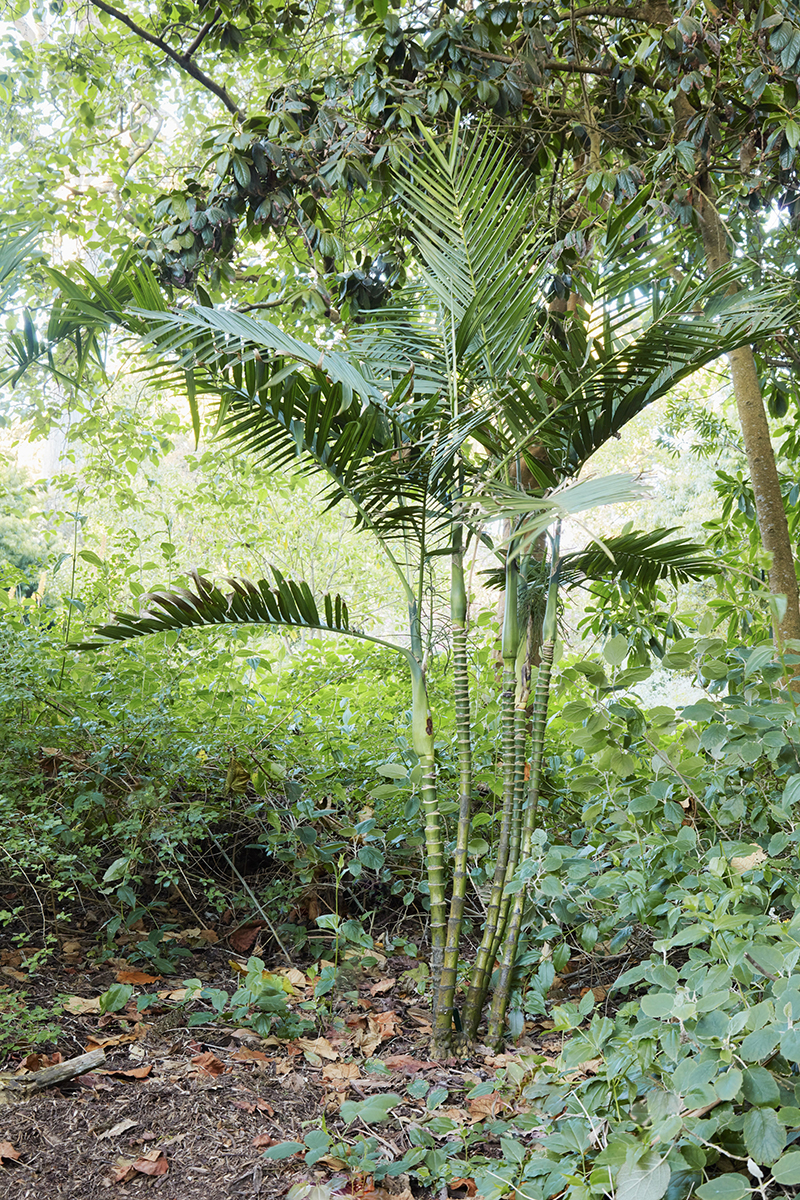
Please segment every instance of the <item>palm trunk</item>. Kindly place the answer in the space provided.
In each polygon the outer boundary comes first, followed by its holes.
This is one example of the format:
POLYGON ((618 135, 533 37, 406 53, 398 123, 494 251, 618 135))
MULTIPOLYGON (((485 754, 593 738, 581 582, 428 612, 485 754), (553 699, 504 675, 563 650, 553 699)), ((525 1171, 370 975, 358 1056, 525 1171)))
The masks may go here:
POLYGON ((446 923, 446 880, 441 823, 437 802, 433 719, 429 708, 424 669, 415 659, 412 664, 412 742, 422 770, 421 799, 425 821, 426 864, 430 903, 431 937, 431 968, 434 998, 438 995, 443 963, 446 923))
POLYGON ((451 565, 451 614, 453 645, 453 669, 456 731, 459 769, 459 808, 450 909, 439 990, 435 1008, 433 1050, 434 1056, 443 1056, 450 1048, 455 991, 468 874, 467 869, 471 808, 472 771, 471 723, 467 651, 467 602, 460 526, 454 533, 454 547, 451 565))
MULTIPOLYGON (((560 531, 555 534, 546 611, 543 624, 543 634, 532 715, 531 780, 524 815, 520 853, 523 862, 530 857, 544 761, 544 739, 549 705, 550 683, 557 628, 556 622, 559 573, 559 549, 560 531)), ((498 1046, 502 1040, 511 988, 511 978, 516 958, 527 890, 523 886, 514 894, 504 936, 503 953, 488 1022, 487 1042, 491 1046, 498 1046)))
MULTIPOLYGON (((541 783, 545 729, 549 704, 549 691, 554 649, 554 641, 546 641, 542 646, 534 703, 531 757, 531 778, 522 834, 521 857, 523 862, 530 857, 533 833, 541 783)), ((503 954, 489 1018, 487 1040, 490 1046, 498 1046, 502 1041, 506 1013, 510 997, 511 977, 516 957, 527 889, 521 888, 514 895, 504 937, 503 954)))
MULTIPOLYGON (((520 860, 523 829, 523 810, 525 786, 526 747, 529 719, 527 710, 530 693, 530 673, 526 662, 518 669, 514 723, 515 749, 515 771, 513 813, 509 854, 505 874, 506 882, 512 878, 520 860)), ((511 893, 503 895, 492 953, 492 961, 496 960, 508 920, 511 903, 511 893)))
POLYGON ((515 669, 519 638, 517 610, 518 590, 518 568, 509 546, 506 568, 505 604, 502 643, 503 667, 502 702, 503 812, 497 848, 497 858, 481 944, 477 954, 463 1016, 463 1033, 466 1044, 475 1040, 483 1005, 489 989, 499 931, 503 898, 513 837, 516 770, 515 753, 515 669))

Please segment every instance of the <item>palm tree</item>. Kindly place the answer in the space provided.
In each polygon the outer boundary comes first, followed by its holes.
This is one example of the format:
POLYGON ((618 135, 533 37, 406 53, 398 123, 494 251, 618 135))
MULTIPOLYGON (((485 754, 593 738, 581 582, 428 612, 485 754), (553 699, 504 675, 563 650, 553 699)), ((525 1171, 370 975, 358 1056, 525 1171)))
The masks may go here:
MULTIPOLYGON (((464 1008, 460 1041, 475 1039, 497 954, 501 967, 489 1022, 489 1041, 501 1039, 525 893, 518 868, 530 852, 541 776, 559 583, 566 569, 599 573, 623 551, 614 569, 632 581, 709 573, 715 566, 693 544, 672 545, 649 534, 605 541, 599 553, 571 563, 559 551, 559 521, 635 495, 639 485, 628 476, 576 484, 575 478, 595 450, 676 383, 733 347, 769 334, 785 320, 774 294, 727 296, 732 273, 700 283, 650 287, 647 267, 587 269, 582 280, 583 305, 570 320, 555 325, 546 312, 546 262, 541 238, 530 222, 530 202, 502 141, 481 130, 461 136, 457 130, 444 148, 425 132, 426 146, 396 184, 420 260, 414 286, 340 348, 311 347, 259 318, 210 307, 132 315, 137 327, 145 326, 163 378, 186 383, 197 429, 200 395, 217 396, 221 432, 268 469, 295 467, 324 476, 323 504, 351 503, 357 526, 377 538, 396 574, 410 612, 408 643, 394 647, 411 669, 413 747, 420 760, 430 903, 435 1050, 443 1054, 451 1046, 471 822, 471 712, 466 641, 467 603, 463 558, 471 540, 480 537, 496 555, 506 596, 502 646, 503 817, 485 929, 464 1008), (451 873, 445 869, 445 832, 437 801, 434 723, 426 686, 422 598, 426 566, 441 553, 450 560, 456 733, 459 759, 459 807, 451 873), (529 631, 519 614, 520 585, 531 587, 545 579, 540 662, 533 682, 525 649, 529 631), (487 518, 503 518, 510 533, 497 545, 484 532, 487 518), (546 564, 541 562, 543 538, 550 538, 546 564), (530 783, 524 783, 530 744, 530 783)), ((227 595, 198 576, 192 589, 155 593, 144 614, 118 614, 85 648, 168 629, 238 623, 303 626, 385 642, 351 626, 341 597, 315 599, 307 585, 274 573, 271 581, 232 580, 227 595)), ((624 223, 608 229, 610 247, 624 235, 624 223)), ((67 302, 63 319, 77 318, 67 302)))

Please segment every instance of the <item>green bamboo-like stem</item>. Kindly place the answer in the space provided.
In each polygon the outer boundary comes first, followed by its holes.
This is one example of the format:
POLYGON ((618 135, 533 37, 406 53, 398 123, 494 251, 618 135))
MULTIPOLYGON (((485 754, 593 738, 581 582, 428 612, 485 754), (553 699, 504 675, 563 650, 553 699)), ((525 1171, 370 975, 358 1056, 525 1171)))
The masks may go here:
POLYGON ((467 651, 467 600, 464 576, 461 529, 455 531, 451 570, 451 615, 453 646, 453 668, 456 734, 459 770, 459 806, 450 908, 439 992, 435 1006, 436 1015, 434 1025, 433 1050, 435 1054, 444 1054, 449 1050, 452 1031, 452 1020, 468 873, 467 868, 470 833, 472 770, 471 722, 467 651))
POLYGON ((437 803, 433 720, 428 701, 424 670, 417 660, 411 658, 412 688, 412 743, 421 767, 421 800, 425 821, 426 866, 430 903, 431 935, 431 967, 434 997, 438 995, 446 936, 446 879, 441 821, 437 803))
POLYGON ((519 639, 517 608, 518 594, 518 566, 509 550, 505 576, 506 591, 502 641, 503 670, 502 699, 503 807, 501 830, 498 841, 496 864, 481 943, 476 957, 462 1019, 464 1042, 469 1043, 475 1039, 483 1005, 490 983, 494 960, 494 951, 505 885, 514 824, 515 766, 515 669, 519 639))
MULTIPOLYGON (((528 719, 527 708, 530 690, 527 681, 527 667, 524 666, 524 679, 518 679, 517 694, 517 703, 515 711, 515 772, 513 817, 510 848, 506 872, 506 880, 511 879, 519 863, 522 839, 523 813, 523 805, 525 790, 526 745, 528 730, 528 719)), ((493 950, 493 959, 496 959, 506 929, 511 903, 511 894, 503 896, 493 950)))
MULTIPOLYGON (((543 625, 543 641, 532 714, 531 778, 522 832, 521 861, 530 857, 535 817, 538 805, 544 758, 544 743, 549 703, 551 673, 555 646, 558 585, 560 528, 558 526, 554 539, 547 603, 543 625)), ((526 892, 524 886, 514 896, 504 937, 503 953, 488 1022, 487 1042, 491 1046, 499 1046, 502 1041, 510 993, 511 979, 519 942, 526 892)))

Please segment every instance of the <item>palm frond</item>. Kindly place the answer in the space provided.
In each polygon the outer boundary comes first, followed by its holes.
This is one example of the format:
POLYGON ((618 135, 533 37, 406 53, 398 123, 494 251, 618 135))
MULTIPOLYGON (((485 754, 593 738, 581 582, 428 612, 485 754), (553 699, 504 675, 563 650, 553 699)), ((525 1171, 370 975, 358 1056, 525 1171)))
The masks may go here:
POLYGON ((700 281, 688 280, 663 290, 620 299, 620 289, 628 284, 626 273, 597 279, 597 300, 590 311, 576 316, 564 338, 551 338, 523 357, 525 370, 506 384, 499 403, 500 423, 509 447, 505 461, 521 450, 519 434, 527 426, 522 447, 544 442, 554 468, 561 474, 575 474, 599 447, 616 435, 638 413, 696 371, 743 344, 769 337, 786 324, 785 294, 775 289, 755 293, 729 293, 741 274, 733 268, 700 281))
POLYGON ((8 230, 0 240, 0 306, 4 305, 15 288, 20 269, 35 246, 38 236, 38 230, 27 230, 17 227, 8 230))
POLYGON ((120 260, 105 282, 80 265, 72 267, 69 274, 49 266, 43 266, 44 274, 58 287, 58 294, 52 305, 46 330, 39 334, 27 310, 23 314, 22 334, 12 334, 8 340, 7 351, 14 364, 7 377, 13 387, 32 366, 44 367, 59 381, 73 385, 80 385, 87 366, 91 361, 104 370, 104 337, 115 325, 134 333, 143 332, 144 326, 130 314, 129 305, 134 304, 165 312, 164 301, 152 272, 136 260, 131 252, 120 260), (73 357, 56 365, 55 351, 67 343, 71 348, 73 357))
POLYGON ((239 312, 221 309, 197 307, 175 313, 140 312, 136 315, 150 325, 145 341, 160 358, 165 358, 185 371, 193 372, 200 368, 216 371, 234 371, 248 363, 258 363, 269 357, 322 372, 333 382, 341 385, 341 408, 347 409, 357 395, 363 403, 382 405, 383 397, 378 388, 368 381, 348 355, 307 344, 268 321, 239 312))
POLYGON ((518 521, 515 537, 522 532, 534 539, 542 534, 554 523, 605 505, 630 502, 648 496, 648 490, 637 477, 627 473, 618 473, 600 478, 563 484, 545 497, 536 497, 527 492, 496 484, 484 493, 464 498, 464 504, 477 504, 488 519, 518 521))
POLYGON ((448 146, 443 150, 425 130, 428 147, 411 170, 398 178, 398 192, 419 251, 423 284, 433 310, 438 304, 455 325, 455 353, 462 375, 480 376, 497 381, 514 365, 518 348, 526 344, 542 297, 536 235, 530 223, 530 203, 516 161, 501 139, 487 129, 479 129, 463 137, 457 123, 448 146))
POLYGON ((97 649, 114 643, 159 632, 228 625, 249 624, 301 628, 366 636, 350 627, 348 609, 341 596, 326 594, 322 599, 322 613, 306 581, 288 580, 273 566, 273 581, 230 578, 231 591, 224 593, 197 572, 191 572, 195 590, 184 588, 154 592, 143 598, 148 607, 142 614, 117 613, 113 622, 95 628, 93 639, 72 645, 71 649, 84 650, 97 649))
POLYGON ((640 588, 651 588, 658 582, 666 580, 675 585, 693 580, 699 580, 721 572, 721 565, 706 553, 704 546, 687 538, 668 539, 679 531, 679 527, 667 527, 648 532, 633 530, 604 539, 605 546, 613 557, 613 561, 597 546, 562 556, 562 579, 567 587, 573 588, 589 581, 601 579, 621 580, 640 588))

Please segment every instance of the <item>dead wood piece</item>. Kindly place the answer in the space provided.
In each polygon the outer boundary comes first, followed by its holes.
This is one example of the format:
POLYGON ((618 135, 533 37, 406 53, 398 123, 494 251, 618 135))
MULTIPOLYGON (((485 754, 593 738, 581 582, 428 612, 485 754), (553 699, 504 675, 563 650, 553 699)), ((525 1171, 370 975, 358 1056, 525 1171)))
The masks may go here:
POLYGON ((41 1091, 61 1084, 88 1072, 99 1066, 105 1059, 105 1051, 100 1047, 92 1051, 27 1075, 10 1077, 5 1075, 0 1078, 0 1105, 26 1099, 41 1091))

